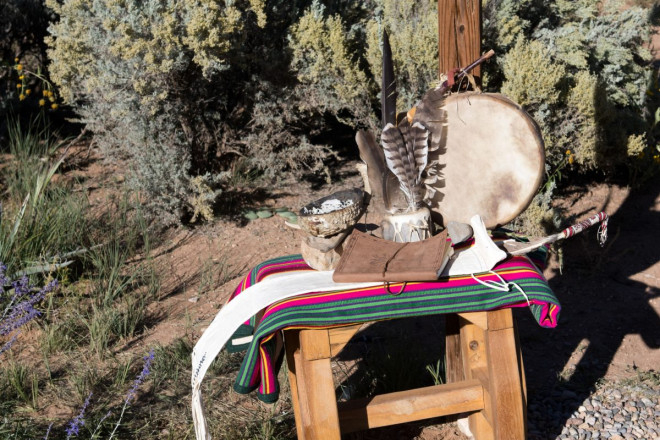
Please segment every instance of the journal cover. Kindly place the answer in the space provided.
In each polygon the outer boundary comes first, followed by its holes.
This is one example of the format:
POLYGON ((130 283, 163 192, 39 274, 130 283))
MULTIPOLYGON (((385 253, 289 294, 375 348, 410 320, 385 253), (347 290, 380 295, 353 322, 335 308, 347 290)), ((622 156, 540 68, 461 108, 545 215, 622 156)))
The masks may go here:
POLYGON ((381 281, 385 282, 428 281, 437 280, 448 259, 450 243, 447 239, 447 230, 441 233, 423 241, 405 243, 399 243, 379 238, 353 229, 352 233, 346 240, 339 263, 333 275, 333 281, 340 283, 345 282, 360 282, 381 281))

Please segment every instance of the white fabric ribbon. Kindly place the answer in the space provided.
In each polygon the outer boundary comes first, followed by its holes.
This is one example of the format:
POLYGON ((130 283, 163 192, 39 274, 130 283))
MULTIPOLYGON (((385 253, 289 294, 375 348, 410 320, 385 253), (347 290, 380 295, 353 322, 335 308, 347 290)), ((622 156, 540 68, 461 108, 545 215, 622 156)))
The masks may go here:
POLYGON ((382 282, 357 283, 333 283, 332 278, 333 271, 306 271, 302 272, 292 272, 276 273, 249 287, 223 306, 209 326, 204 332, 195 346, 192 353, 192 412, 197 440, 210 440, 212 436, 208 433, 201 393, 201 383, 210 365, 229 340, 239 326, 261 310, 276 302, 290 297, 313 292, 324 292, 382 285, 382 282))

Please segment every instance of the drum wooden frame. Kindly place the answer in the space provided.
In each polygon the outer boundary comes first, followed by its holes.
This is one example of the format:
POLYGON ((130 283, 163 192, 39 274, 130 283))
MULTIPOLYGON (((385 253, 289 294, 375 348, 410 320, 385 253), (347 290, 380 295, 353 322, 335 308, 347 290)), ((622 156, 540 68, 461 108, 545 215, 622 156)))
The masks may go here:
POLYGON ((526 390, 520 347, 510 308, 495 311, 462 313, 446 317, 458 319, 460 330, 455 334, 447 334, 447 384, 380 395, 366 399, 357 399, 337 404, 330 358, 339 353, 361 326, 357 325, 339 328, 284 331, 285 347, 298 440, 339 440, 341 434, 435 417, 453 415, 467 416, 471 431, 476 440, 522 440, 526 438, 526 390))

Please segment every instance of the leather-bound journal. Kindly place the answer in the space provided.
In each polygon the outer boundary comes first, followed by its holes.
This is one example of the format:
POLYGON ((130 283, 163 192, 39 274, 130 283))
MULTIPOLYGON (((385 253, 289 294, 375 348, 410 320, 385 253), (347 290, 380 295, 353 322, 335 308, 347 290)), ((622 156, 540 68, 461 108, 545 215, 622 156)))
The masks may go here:
POLYGON ((364 233, 354 229, 344 244, 342 255, 333 275, 333 282, 364 282, 381 281, 385 282, 430 281, 437 280, 449 257, 450 243, 447 239, 447 230, 424 241, 404 243, 393 242, 364 233))

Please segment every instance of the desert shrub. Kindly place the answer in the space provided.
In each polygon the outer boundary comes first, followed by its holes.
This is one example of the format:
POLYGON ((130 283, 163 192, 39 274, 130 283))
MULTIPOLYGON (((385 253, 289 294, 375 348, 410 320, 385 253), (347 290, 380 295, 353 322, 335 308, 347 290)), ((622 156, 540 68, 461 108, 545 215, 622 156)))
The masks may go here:
POLYGON ((376 81, 380 65, 380 31, 386 26, 392 27, 392 44, 401 78, 400 108, 409 107, 435 76, 437 20, 433 1, 407 6, 388 1, 304 2, 283 1, 219 3, 196 0, 181 2, 162 0, 111 2, 48 1, 60 19, 51 26, 49 43, 52 75, 67 103, 73 106, 110 159, 127 159, 130 169, 127 182, 142 194, 146 209, 167 225, 181 219, 208 218, 218 195, 237 169, 272 181, 309 174, 329 175, 322 162, 332 153, 328 145, 317 145, 317 138, 335 121, 354 127, 377 127, 378 88, 376 81), (402 23, 406 20, 419 22, 406 31, 402 23))
POLYGON ((267 17, 262 0, 220 3, 204 0, 173 1, 161 0, 108 2, 48 1, 60 18, 51 27, 52 36, 49 40, 52 75, 67 102, 74 106, 81 119, 95 134, 99 145, 112 159, 125 158, 130 168, 128 183, 142 194, 146 209, 163 223, 169 224, 212 212, 213 203, 238 158, 251 170, 256 169, 269 178, 279 177, 283 171, 302 172, 321 169, 325 150, 312 144, 300 135, 308 130, 299 130, 296 125, 303 119, 295 110, 300 101, 293 89, 294 79, 288 71, 289 59, 285 51, 285 31, 298 9, 290 2, 271 2, 267 17))
POLYGON ((606 170, 628 161, 628 137, 641 135, 647 129, 644 120, 645 94, 648 80, 650 53, 644 46, 650 31, 649 10, 641 7, 623 8, 621 2, 588 0, 551 2, 490 0, 487 7, 486 33, 490 43, 505 55, 499 57, 499 69, 491 71, 489 87, 499 88, 518 102, 531 113, 543 130, 549 164, 556 169, 566 164, 566 156, 570 157, 570 163, 585 170, 606 170))
POLYGON ((521 104, 540 125, 545 143, 548 181, 521 220, 524 229, 530 231, 537 229, 534 225, 551 224, 550 219, 557 216, 550 210, 554 187, 561 184, 558 180, 567 173, 591 172, 610 173, 616 169, 628 169, 632 180, 639 174, 639 157, 652 156, 650 143, 646 134, 649 128, 646 118, 650 53, 645 45, 650 31, 650 12, 648 6, 625 7, 619 0, 601 1, 592 0, 544 2, 535 1, 488 0, 484 9, 486 46, 496 48, 498 62, 487 67, 487 86, 488 90, 500 90, 521 104))
POLYGON ((370 126, 374 124, 370 90, 373 86, 368 80, 367 76, 357 63, 357 55, 351 51, 358 37, 357 31, 346 28, 346 24, 338 14, 326 15, 326 9, 322 4, 315 0, 299 21, 292 26, 289 39, 292 52, 291 66, 295 69, 297 78, 300 83, 297 89, 310 99, 307 104, 310 108, 321 108, 335 115, 339 115, 344 111, 352 117, 350 123, 360 123, 370 126))
MULTIPOLYGON (((328 145, 317 145, 319 136, 336 120, 352 129, 365 127, 378 131, 382 31, 389 31, 399 92, 398 111, 408 110, 437 77, 437 1, 403 2, 388 0, 325 2, 319 0, 217 3, 201 0, 95 1, 47 0, 60 19, 51 26, 50 53, 52 75, 66 99, 95 134, 99 145, 113 157, 128 159, 130 171, 127 181, 142 193, 146 209, 166 223, 210 217, 217 197, 238 171, 272 181, 308 173, 329 175, 322 162, 332 153, 328 145)), ((497 62, 484 66, 486 90, 502 91, 521 103, 539 124, 545 136, 549 178, 556 178, 565 167, 577 170, 606 170, 633 160, 629 153, 637 150, 647 128, 644 113, 649 54, 643 44, 649 33, 648 8, 637 6, 623 8, 615 1, 599 2, 595 0, 544 2, 537 0, 489 0, 484 3, 484 48, 496 48, 497 62)))
POLYGON ((376 83, 380 85, 382 52, 381 38, 383 29, 388 31, 394 61, 395 75, 397 80, 398 96, 397 107, 398 111, 408 111, 421 96, 438 77, 438 32, 437 1, 428 0, 412 2, 403 2, 391 0, 377 0, 373 18, 366 24, 367 34, 367 58, 369 65, 370 75, 376 83))
MULTIPOLYGON (((627 143, 630 136, 639 136, 647 129, 644 120, 645 93, 648 80, 650 55, 644 44, 650 34, 649 10, 640 6, 623 8, 621 2, 613 0, 605 2, 593 0, 542 2, 534 0, 489 0, 484 3, 484 48, 496 48, 496 62, 485 66, 488 90, 502 92, 521 104, 539 122, 546 141, 550 174, 567 165, 578 166, 585 170, 604 169, 624 163, 629 159, 627 143)), ((306 88, 332 95, 335 108, 353 108, 351 115, 366 126, 369 118, 363 114, 366 105, 356 102, 356 97, 369 91, 378 93, 381 73, 381 38, 383 29, 389 31, 392 46, 399 96, 399 111, 409 108, 437 76, 437 1, 401 2, 376 0, 370 13, 353 22, 344 22, 342 17, 328 14, 319 2, 314 2, 298 24, 294 26, 290 43, 294 54, 293 65, 306 88), (349 93, 343 92, 346 79, 354 83, 349 93)))

